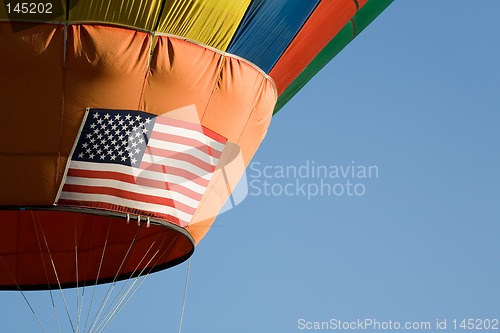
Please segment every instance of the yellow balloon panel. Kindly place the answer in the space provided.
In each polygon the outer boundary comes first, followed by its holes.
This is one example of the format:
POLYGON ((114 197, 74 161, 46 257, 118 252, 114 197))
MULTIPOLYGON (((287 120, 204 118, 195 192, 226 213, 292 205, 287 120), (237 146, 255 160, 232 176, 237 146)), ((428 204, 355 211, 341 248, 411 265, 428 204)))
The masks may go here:
POLYGON ((175 0, 171 0, 166 2, 162 15, 159 22, 158 31, 188 38, 223 51, 226 50, 231 40, 251 1, 249 0, 197 0, 191 1, 175 0))
POLYGON ((106 22, 135 27, 148 30, 154 29, 158 17, 161 9, 161 5, 162 1, 158 0, 137 0, 133 1, 127 0, 110 0, 106 1, 98 0, 73 0, 69 16, 69 21, 98 22, 106 22))

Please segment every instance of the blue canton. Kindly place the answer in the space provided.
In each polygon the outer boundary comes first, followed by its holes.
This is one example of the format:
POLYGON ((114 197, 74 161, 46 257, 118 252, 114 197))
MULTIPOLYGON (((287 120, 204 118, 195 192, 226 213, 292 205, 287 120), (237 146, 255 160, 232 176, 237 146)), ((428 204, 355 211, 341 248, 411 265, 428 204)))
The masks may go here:
POLYGON ((94 109, 90 109, 73 154, 71 160, 78 161, 121 164, 128 166, 138 167, 144 154, 152 132, 156 116, 140 111, 94 109))

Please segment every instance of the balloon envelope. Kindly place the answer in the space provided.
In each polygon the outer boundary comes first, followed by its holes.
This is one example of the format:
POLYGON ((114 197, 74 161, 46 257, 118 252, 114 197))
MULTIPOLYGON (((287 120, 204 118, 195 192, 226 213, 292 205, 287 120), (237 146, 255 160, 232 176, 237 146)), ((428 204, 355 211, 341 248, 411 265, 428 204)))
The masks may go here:
POLYGON ((25 14, 6 5, 0 7, 0 172, 2 182, 0 189, 0 289, 45 289, 114 281, 170 267, 187 259, 209 228, 266 134, 273 114, 329 60, 393 1, 387 0, 196 0, 102 1, 81 0, 55 3, 52 13, 25 14))

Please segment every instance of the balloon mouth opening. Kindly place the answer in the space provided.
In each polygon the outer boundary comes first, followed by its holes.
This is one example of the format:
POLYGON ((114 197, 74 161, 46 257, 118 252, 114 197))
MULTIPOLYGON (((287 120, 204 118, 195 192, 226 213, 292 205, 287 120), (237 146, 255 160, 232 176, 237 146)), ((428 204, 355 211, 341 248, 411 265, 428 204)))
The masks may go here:
POLYGON ((184 228, 169 222, 152 218, 146 218, 135 215, 111 212, 93 209, 83 209, 67 207, 46 207, 14 208, 10 207, 0 209, 0 290, 45 290, 91 286, 119 281, 142 276, 177 265, 188 259, 194 251, 194 240, 184 228))

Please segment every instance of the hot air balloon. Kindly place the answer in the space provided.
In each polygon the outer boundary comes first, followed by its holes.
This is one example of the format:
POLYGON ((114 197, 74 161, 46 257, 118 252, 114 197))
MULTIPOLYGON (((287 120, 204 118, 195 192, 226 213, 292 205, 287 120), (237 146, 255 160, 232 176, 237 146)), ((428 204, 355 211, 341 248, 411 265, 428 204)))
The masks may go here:
POLYGON ((265 136, 273 115, 329 61, 389 5, 393 0, 123 0, 97 1, 85 0, 20 2, 4 0, 0 15, 0 290, 52 290, 114 282, 165 269, 186 260, 206 233, 265 136))

